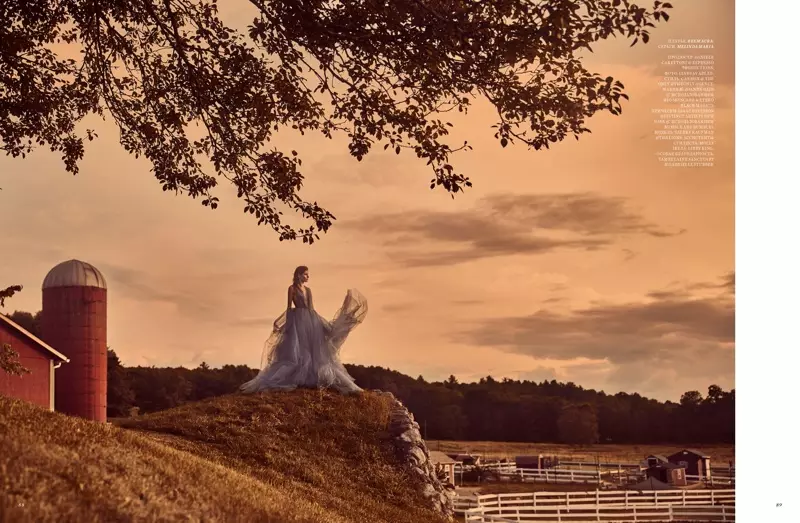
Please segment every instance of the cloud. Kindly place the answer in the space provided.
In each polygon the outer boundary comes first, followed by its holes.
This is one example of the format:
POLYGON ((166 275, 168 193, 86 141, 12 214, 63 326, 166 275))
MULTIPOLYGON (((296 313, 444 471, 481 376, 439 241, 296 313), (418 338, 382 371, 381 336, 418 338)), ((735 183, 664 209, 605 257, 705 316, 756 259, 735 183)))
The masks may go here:
POLYGON ((213 319, 216 308, 212 302, 202 291, 194 292, 177 290, 177 285, 161 286, 143 271, 117 265, 105 264, 104 269, 105 274, 123 296, 134 301, 157 302, 167 303, 172 305, 183 314, 200 319, 213 319))
POLYGON ((641 215, 628 208, 626 199, 590 193, 568 193, 562 194, 494 195, 481 200, 476 208, 459 213, 451 212, 419 211, 374 215, 340 223, 341 227, 358 233, 379 236, 391 257, 397 262, 407 267, 442 266, 495 257, 522 254, 541 254, 566 249, 590 251, 608 247, 623 236, 644 235, 656 238, 664 238, 683 234, 684 230, 671 231, 649 222, 641 215))
POLYGON ((416 304, 412 303, 388 303, 381 306, 381 310, 392 313, 404 312, 416 309, 416 304))
POLYGON ((719 280, 714 282, 674 282, 664 289, 649 292, 646 296, 659 300, 677 300, 688 299, 693 296, 706 295, 717 296, 722 294, 725 299, 729 298, 734 294, 735 286, 735 271, 730 271, 719 278, 719 280))
MULTIPOLYGON (((563 313, 541 310, 529 315, 488 319, 455 335, 456 341, 475 346, 492 347, 541 359, 577 360, 581 358, 606 361, 610 368, 605 380, 619 389, 644 390, 661 390, 678 376, 684 379, 713 379, 717 376, 733 376, 735 308, 732 297, 726 290, 725 283, 712 282, 701 284, 685 284, 682 289, 650 292, 641 302, 614 304, 596 304, 590 307, 563 313), (709 296, 700 292, 712 288, 723 291, 709 296)), ((732 281, 732 273, 723 277, 723 282, 732 281)))
POLYGON ((588 236, 609 235, 642 234, 658 237, 676 236, 684 231, 669 231, 647 221, 639 214, 628 209, 626 198, 605 196, 594 193, 582 193, 514 195, 510 194, 490 196, 484 200, 484 206, 489 216, 501 219, 512 219, 533 229, 560 231, 568 231, 588 236))

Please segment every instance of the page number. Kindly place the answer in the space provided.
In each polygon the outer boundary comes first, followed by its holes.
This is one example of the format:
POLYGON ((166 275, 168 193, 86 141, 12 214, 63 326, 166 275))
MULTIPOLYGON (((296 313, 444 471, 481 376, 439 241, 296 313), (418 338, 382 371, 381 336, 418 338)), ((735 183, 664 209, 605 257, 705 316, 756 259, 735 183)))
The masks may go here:
POLYGON ((782 507, 782 503, 776 503, 776 507, 782 507))

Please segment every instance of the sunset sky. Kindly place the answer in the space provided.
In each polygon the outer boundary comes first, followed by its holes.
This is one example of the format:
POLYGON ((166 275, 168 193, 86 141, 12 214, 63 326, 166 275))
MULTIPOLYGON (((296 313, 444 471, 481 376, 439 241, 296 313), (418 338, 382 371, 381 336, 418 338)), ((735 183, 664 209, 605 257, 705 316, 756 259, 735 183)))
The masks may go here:
MULTIPOLYGON (((621 116, 602 114, 587 123, 592 132, 539 153, 519 146, 503 149, 493 137, 493 109, 486 103, 475 104, 468 117, 455 120, 454 144, 467 139, 475 148, 452 159, 473 181, 474 187, 453 200, 443 191, 429 191, 430 170, 413 156, 375 151, 360 163, 349 155, 345 139, 283 137, 282 143, 301 154, 307 178, 303 196, 328 208, 338 218, 330 232, 312 246, 280 242, 270 229, 258 226, 229 188, 218 191, 221 207, 213 212, 190 198, 162 192, 146 161, 131 158, 118 143, 118 132, 111 122, 89 122, 101 138, 89 144, 78 177, 66 173, 58 155, 42 149, 23 161, 0 156, 0 226, 5 254, 0 259, 0 286, 22 284, 25 290, 6 303, 4 311, 41 309, 41 282, 50 268, 73 257, 96 265, 109 284, 109 344, 127 365, 185 366, 259 363, 262 345, 283 309, 294 266, 308 264, 317 309, 325 316, 333 315, 348 288, 356 288, 369 299, 370 313, 341 352, 345 362, 386 367, 433 381, 454 375, 463 382, 485 377, 567 381, 612 393, 624 391, 675 402, 687 389, 704 391, 711 384, 734 388, 734 2, 730 0, 672 0, 671 20, 654 30, 649 44, 632 48, 626 40, 607 41, 585 60, 588 69, 621 80, 630 98, 621 116), (657 47, 671 38, 712 38, 717 65, 716 166, 712 168, 664 168, 658 163, 652 109, 664 106, 658 83, 668 51, 657 47)), ((245 24, 252 15, 246 11, 224 13, 226 18, 245 24)))

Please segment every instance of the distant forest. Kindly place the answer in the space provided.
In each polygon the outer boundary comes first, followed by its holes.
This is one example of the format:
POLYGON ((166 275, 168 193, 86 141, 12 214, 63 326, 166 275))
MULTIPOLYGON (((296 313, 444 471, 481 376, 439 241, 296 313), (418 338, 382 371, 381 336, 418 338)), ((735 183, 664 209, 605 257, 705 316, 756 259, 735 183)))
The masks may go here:
MULTIPOLYGON (((735 390, 727 392, 712 384, 705 397, 697 390, 684 393, 679 403, 664 403, 635 394, 620 393, 613 395, 583 388, 571 383, 496 380, 489 376, 476 383, 460 383, 453 377, 444 382, 427 382, 421 376, 415 379, 395 371, 373 366, 345 365, 361 388, 390 391, 404 403, 414 415, 426 439, 517 442, 655 444, 734 443, 735 390)), ((211 397, 236 392, 240 384, 252 378, 258 372, 243 365, 212 368, 205 364, 193 369, 180 368, 124 367, 111 349, 109 353, 108 413, 110 417, 127 416, 135 406, 140 413, 152 412, 211 397)))
MULTIPOLYGON (((648 444, 734 443, 735 419, 735 390, 725 391, 715 385, 709 386, 705 396, 698 391, 689 391, 683 394, 678 403, 657 401, 637 394, 619 393, 613 395, 581 387, 573 383, 520 381, 507 379, 497 380, 488 376, 475 383, 460 383, 453 377, 444 382, 428 382, 420 376, 416 379, 392 370, 372 366, 346 365, 348 371, 362 388, 390 391, 410 409, 427 439, 587 444, 591 443, 648 444)), ((258 372, 244 365, 211 368, 204 363, 195 368, 124 367, 113 350, 108 350, 108 416, 113 417, 129 416, 133 410, 144 414, 207 398, 236 392, 240 384, 252 378, 258 372)), ((9 316, 34 334, 38 333, 39 314, 16 312, 9 316)))

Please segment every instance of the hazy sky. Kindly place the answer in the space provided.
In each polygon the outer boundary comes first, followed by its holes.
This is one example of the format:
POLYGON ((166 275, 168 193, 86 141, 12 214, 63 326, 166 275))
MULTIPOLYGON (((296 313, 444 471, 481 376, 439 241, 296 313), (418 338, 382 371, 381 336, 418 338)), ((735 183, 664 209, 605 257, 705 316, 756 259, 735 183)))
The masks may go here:
MULTIPOLYGON (((631 99, 620 116, 599 115, 588 122, 593 132, 540 153, 517 146, 503 150, 493 137, 491 106, 480 104, 455 124, 454 143, 467 138, 475 148, 453 159, 474 182, 474 188, 452 200, 445 192, 428 190, 429 169, 414 157, 374 152, 360 163, 349 156, 344 140, 282 138, 302 154, 307 180, 303 195, 326 206, 338 219, 331 231, 316 245, 280 243, 270 229, 259 227, 228 188, 219 192, 221 207, 214 212, 186 197, 162 192, 147 162, 126 155, 111 124, 91 121, 101 138, 89 144, 77 178, 66 173, 58 155, 41 149, 24 161, 0 156, 0 223, 5 254, 0 259, 0 285, 22 284, 25 290, 6 304, 5 312, 41 308, 41 281, 52 266, 75 257, 99 267, 109 283, 109 343, 126 365, 183 366, 237 364, 258 365, 262 344, 285 305, 286 288, 295 265, 309 265, 317 310, 329 317, 338 308, 347 288, 358 288, 370 301, 368 318, 349 339, 341 353, 345 362, 386 367, 438 381, 452 374, 464 382, 486 376, 567 381, 613 393, 622 390, 675 401, 683 391, 715 385, 734 387, 734 313, 732 287, 734 264, 734 2, 730 0, 673 0, 672 20, 654 31, 649 45, 629 48, 625 40, 603 43, 585 63, 590 70, 622 80, 631 99), (658 80, 668 51, 657 47, 670 38, 714 38, 717 67, 717 160, 714 168, 668 169, 657 163, 652 109, 663 106, 658 80)), ((226 16, 246 20, 249 13, 229 12, 226 16)))

